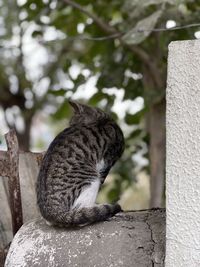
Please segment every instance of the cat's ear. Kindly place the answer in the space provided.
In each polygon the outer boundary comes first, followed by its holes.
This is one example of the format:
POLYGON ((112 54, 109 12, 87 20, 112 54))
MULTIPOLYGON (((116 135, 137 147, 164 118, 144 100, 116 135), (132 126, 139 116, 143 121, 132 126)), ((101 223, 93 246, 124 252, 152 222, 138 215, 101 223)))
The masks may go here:
POLYGON ((69 103, 72 107, 75 113, 79 113, 79 114, 83 112, 84 110, 84 105, 81 104, 77 102, 71 101, 73 100, 68 100, 69 103))

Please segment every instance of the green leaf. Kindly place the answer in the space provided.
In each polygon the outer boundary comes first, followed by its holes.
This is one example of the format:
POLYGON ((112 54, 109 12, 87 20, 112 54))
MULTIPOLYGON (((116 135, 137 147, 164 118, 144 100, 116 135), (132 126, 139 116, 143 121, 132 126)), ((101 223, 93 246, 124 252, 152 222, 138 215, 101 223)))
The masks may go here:
POLYGON ((99 102, 104 99, 107 99, 108 103, 112 105, 114 101, 114 97, 115 98, 113 95, 109 95, 104 93, 100 91, 98 92, 91 97, 89 101, 89 105, 96 106, 98 106, 99 102))
POLYGON ((101 92, 99 92, 95 94, 90 98, 89 103, 90 104, 88 105, 97 106, 100 101, 105 98, 105 94, 101 92))
POLYGON ((134 130, 127 139, 127 140, 131 140, 131 141, 136 138, 140 136, 143 131, 140 129, 136 129, 138 130, 134 130))
POLYGON ((139 124, 144 114, 144 109, 140 111, 132 115, 133 114, 126 114, 125 118, 125 122, 128 124, 132 125, 137 124, 139 124))
POLYGON ((69 104, 66 103, 68 102, 64 102, 52 116, 53 119, 55 120, 66 119, 68 116, 69 118, 69 116, 71 112, 69 105, 69 104))
POLYGON ((110 202, 112 203, 113 201, 113 203, 118 200, 119 195, 119 191, 118 188, 112 188, 107 194, 107 196, 110 202))
POLYGON ((168 3, 172 5, 175 4, 179 4, 177 3, 181 1, 179 0, 141 0, 143 1, 139 0, 129 0, 125 2, 125 8, 130 10, 130 6, 132 9, 132 7, 136 8, 138 7, 143 8, 147 7, 151 5, 158 5, 166 3, 168 3))
POLYGON ((151 32, 154 28, 158 20, 161 16, 163 11, 159 10, 153 13, 149 16, 142 20, 137 23, 136 26, 125 34, 122 39, 129 45, 138 44, 145 40, 151 33, 151 32))
POLYGON ((55 96, 64 96, 66 94, 66 90, 64 89, 60 89, 58 90, 49 90, 49 94, 51 94, 55 96))
POLYGON ((125 89, 124 100, 128 99, 132 99, 132 100, 139 96, 143 96, 143 93, 144 89, 142 85, 141 80, 137 80, 129 79, 125 87, 125 89))
POLYGON ((41 37, 43 35, 42 31, 36 30, 32 32, 32 36, 33 38, 37 37, 41 37))

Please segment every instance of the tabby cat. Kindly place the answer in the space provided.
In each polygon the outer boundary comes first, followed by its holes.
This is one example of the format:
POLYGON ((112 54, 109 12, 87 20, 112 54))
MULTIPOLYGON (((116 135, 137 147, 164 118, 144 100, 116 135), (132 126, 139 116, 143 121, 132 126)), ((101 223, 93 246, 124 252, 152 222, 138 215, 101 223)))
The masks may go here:
POLYGON ((37 181, 37 202, 42 215, 49 223, 57 225, 68 226, 82 226, 99 221, 103 221, 121 211, 120 204, 95 204, 95 202, 100 186, 104 181, 110 169, 123 153, 124 147, 124 138, 121 130, 109 115, 97 108, 93 108, 73 101, 68 101, 74 110, 74 114, 70 122, 70 127, 62 131, 51 143, 43 159, 37 181))

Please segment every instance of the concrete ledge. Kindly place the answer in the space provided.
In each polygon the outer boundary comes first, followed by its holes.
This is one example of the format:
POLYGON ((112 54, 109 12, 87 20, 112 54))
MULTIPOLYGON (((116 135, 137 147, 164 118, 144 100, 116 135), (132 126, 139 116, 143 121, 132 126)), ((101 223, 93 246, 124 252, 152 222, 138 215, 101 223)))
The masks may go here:
POLYGON ((165 248, 165 209, 157 209, 155 210, 150 210, 134 212, 127 212, 121 213, 107 221, 82 228, 74 229, 66 229, 54 228, 46 225, 42 219, 29 222, 23 225, 16 235, 12 243, 7 256, 5 267, 33 267, 37 266, 44 267, 62 267, 66 266, 89 267, 108 267, 121 266, 125 267, 164 266, 165 248))

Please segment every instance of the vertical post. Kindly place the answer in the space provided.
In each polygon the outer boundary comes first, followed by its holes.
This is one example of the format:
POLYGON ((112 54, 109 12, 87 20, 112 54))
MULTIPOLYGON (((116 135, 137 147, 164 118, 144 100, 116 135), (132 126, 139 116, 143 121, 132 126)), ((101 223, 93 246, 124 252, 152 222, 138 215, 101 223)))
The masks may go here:
POLYGON ((8 149, 9 163, 9 181, 8 179, 9 195, 10 205, 12 220, 12 224, 13 236, 17 232, 22 225, 23 223, 22 211, 21 196, 20 188, 19 171, 19 151, 18 142, 16 134, 14 130, 10 130, 5 136, 7 144, 8 149))
POLYGON ((190 41, 172 42, 169 46, 168 71, 167 98, 167 141, 166 184, 167 225, 166 246, 166 267, 188 266, 193 267, 200 266, 200 40, 190 41))

